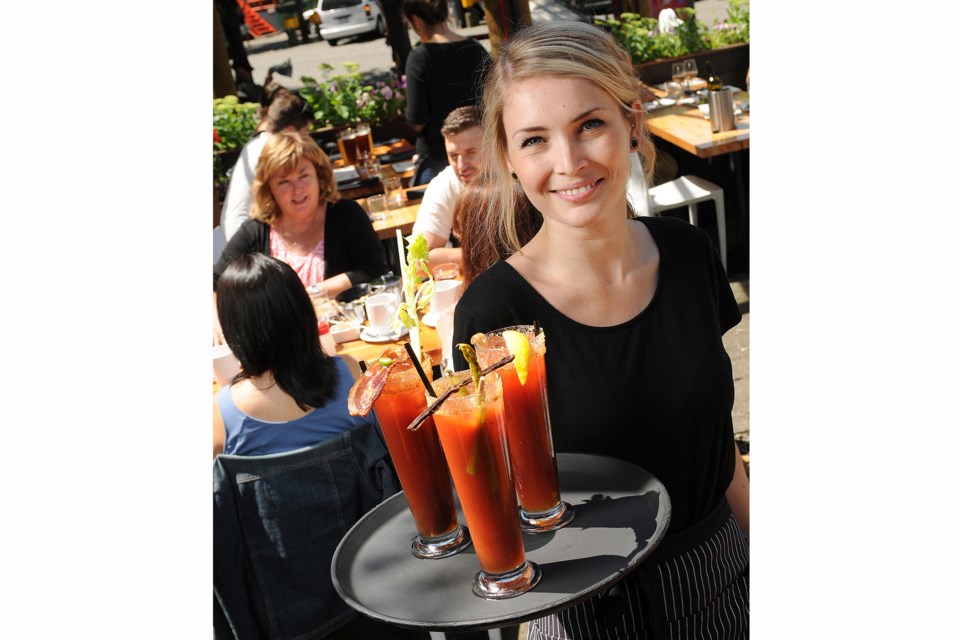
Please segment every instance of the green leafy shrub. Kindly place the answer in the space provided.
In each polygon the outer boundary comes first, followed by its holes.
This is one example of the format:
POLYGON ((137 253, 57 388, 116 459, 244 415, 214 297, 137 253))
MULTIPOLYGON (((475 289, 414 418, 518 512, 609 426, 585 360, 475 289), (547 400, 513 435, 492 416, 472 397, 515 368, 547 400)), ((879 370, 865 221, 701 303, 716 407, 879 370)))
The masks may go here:
POLYGON ((225 192, 227 178, 222 155, 226 151, 242 148, 245 143, 251 139, 260 121, 260 104, 254 103, 240 102, 235 94, 213 100, 213 169, 215 189, 219 190, 221 195, 225 192))
POLYGON ((673 32, 660 32, 658 19, 632 13, 622 13, 619 19, 597 19, 594 23, 611 33, 630 54, 634 65, 654 60, 678 57, 749 41, 749 0, 730 0, 727 19, 715 23, 711 28, 696 20, 694 8, 679 7, 675 12, 682 23, 673 32))
POLYGON ((214 150, 221 151, 241 147, 252 137, 260 121, 259 103, 239 102, 237 96, 231 95, 222 98, 213 99, 214 150))
POLYGON ((334 74, 334 66, 324 63, 318 66, 323 76, 323 82, 309 76, 299 78, 305 86, 299 92, 313 109, 316 127, 334 126, 364 122, 375 126, 403 116, 406 106, 406 90, 405 77, 399 78, 391 74, 388 82, 376 81, 372 83, 366 82, 356 63, 343 63, 347 73, 334 74))

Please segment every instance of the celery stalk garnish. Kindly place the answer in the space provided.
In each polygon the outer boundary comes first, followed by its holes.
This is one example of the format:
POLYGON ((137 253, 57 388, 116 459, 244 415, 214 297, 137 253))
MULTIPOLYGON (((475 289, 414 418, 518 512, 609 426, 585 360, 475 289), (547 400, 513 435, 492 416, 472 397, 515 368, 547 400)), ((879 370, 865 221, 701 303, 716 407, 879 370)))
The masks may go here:
POLYGON ((396 233, 401 271, 403 297, 397 311, 397 315, 394 321, 395 329, 401 323, 410 330, 410 342, 415 353, 422 357, 420 338, 420 321, 418 312, 424 310, 433 296, 435 284, 429 269, 429 247, 423 235, 419 234, 410 241, 409 248, 405 249, 403 236, 398 228, 396 233), (421 277, 421 273, 427 274, 426 278, 421 277))

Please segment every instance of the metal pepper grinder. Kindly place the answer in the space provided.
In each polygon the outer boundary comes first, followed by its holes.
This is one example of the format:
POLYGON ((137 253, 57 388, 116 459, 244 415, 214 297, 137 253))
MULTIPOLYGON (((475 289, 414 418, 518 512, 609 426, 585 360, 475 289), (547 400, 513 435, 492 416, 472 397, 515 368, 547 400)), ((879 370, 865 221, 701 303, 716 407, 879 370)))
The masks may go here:
POLYGON ((732 89, 727 88, 717 91, 709 91, 708 99, 711 131, 715 133, 723 131, 732 130, 736 128, 734 102, 732 89))
POLYGON ((711 63, 708 59, 706 63, 709 113, 711 125, 711 129, 713 133, 735 129, 734 103, 732 90, 726 87, 720 77, 713 72, 711 63))

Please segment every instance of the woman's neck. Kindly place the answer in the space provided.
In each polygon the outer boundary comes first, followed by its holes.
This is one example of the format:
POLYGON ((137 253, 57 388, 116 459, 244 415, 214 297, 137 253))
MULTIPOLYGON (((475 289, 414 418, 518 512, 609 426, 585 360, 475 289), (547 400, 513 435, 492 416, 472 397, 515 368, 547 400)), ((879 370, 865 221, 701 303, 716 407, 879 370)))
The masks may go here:
POLYGON ((248 415, 259 420, 271 422, 283 422, 298 419, 313 409, 303 410, 297 405, 295 400, 278 386, 271 370, 257 376, 252 376, 239 382, 231 387, 231 396, 239 409, 248 415))
POLYGON ((549 304, 571 319, 589 326, 615 326, 635 317, 649 304, 655 290, 659 265, 659 250, 645 225, 629 221, 624 214, 624 218, 588 229, 577 229, 545 221, 539 232, 522 250, 506 260, 549 304))
POLYGON ((261 392, 266 392, 275 387, 276 385, 276 381, 271 371, 268 371, 258 376, 251 376, 247 379, 250 383, 254 390, 261 392))
POLYGON ((322 201, 312 215, 299 219, 294 219, 287 216, 282 216, 273 224, 287 243, 301 244, 305 242, 318 241, 323 232, 325 222, 326 202, 322 201))
POLYGON ((636 265, 640 259, 641 245, 636 242, 633 226, 624 214, 623 218, 599 223, 588 228, 574 228, 545 220, 540 230, 524 250, 547 268, 565 279, 575 275, 578 280, 594 278, 608 282, 620 279, 636 265))
POLYGON ((421 38, 421 43, 447 43, 463 40, 466 38, 450 29, 445 21, 436 25, 425 25, 423 30, 424 32, 421 38))

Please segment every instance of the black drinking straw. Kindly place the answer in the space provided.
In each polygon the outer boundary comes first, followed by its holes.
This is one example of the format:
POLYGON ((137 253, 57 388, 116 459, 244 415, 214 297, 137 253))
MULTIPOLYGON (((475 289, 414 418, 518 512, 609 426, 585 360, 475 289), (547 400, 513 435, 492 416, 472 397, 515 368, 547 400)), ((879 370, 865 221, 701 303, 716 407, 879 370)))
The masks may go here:
POLYGON ((358 362, 361 373, 365 373, 367 369, 367 366, 364 360, 360 359, 358 362))
POLYGON ((418 358, 414 352, 410 342, 405 342, 404 346, 409 355, 424 386, 431 396, 435 398, 437 397, 430 381, 423 370, 418 358))
POLYGON ((534 336, 538 336, 540 332, 540 328, 538 323, 535 319, 533 322, 533 332, 534 336))

